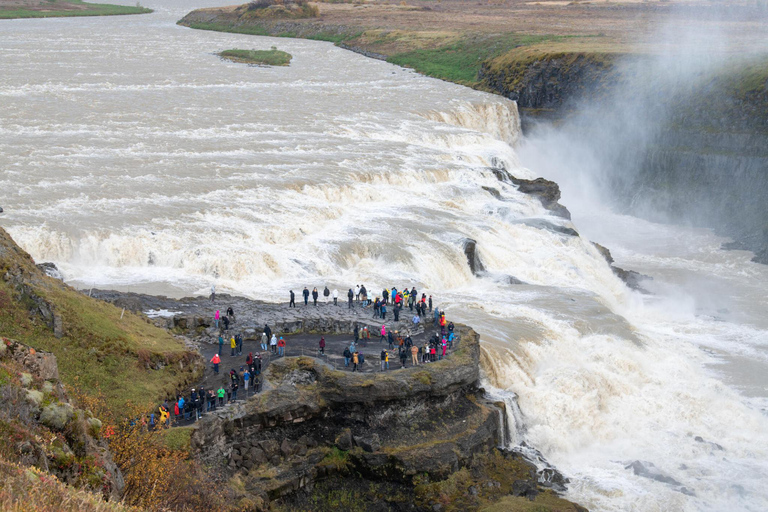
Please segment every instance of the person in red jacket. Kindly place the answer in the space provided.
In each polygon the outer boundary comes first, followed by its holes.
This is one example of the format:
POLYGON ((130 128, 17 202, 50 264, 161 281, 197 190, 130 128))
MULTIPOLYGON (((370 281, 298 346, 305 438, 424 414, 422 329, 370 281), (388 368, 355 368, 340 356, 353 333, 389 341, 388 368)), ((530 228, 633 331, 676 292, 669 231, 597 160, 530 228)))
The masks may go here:
POLYGON ((278 355, 280 356, 284 356, 284 354, 286 343, 283 337, 280 337, 278 341, 278 355))
POLYGON ((214 373, 218 375, 219 371, 219 365, 221 361, 218 353, 216 353, 211 360, 213 364, 214 368, 214 373))
POLYGON ((319 342, 319 349, 320 353, 324 355, 324 351, 326 344, 324 337, 321 337, 321 339, 319 342))

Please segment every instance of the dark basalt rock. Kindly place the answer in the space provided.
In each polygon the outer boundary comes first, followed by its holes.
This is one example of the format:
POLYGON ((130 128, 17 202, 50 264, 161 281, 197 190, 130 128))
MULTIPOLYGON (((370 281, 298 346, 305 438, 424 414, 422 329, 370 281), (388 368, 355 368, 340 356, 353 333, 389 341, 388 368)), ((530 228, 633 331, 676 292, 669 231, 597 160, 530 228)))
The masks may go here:
POLYGON ((622 269, 613 265, 614 260, 609 249, 592 241, 592 243, 601 254, 609 265, 614 274, 627 284, 628 287, 637 291, 648 294, 649 292, 640 285, 641 282, 647 280, 654 280, 651 276, 641 274, 635 271, 622 269))
POLYGON ((43 262, 45 263, 40 263, 36 265, 38 269, 42 270, 46 275, 55 279, 64 280, 63 276, 60 271, 54 263, 48 262, 43 262))
MULTIPOLYGON (((505 169, 500 167, 495 167, 490 169, 499 181, 516 185, 520 192, 537 197, 545 208, 551 211, 553 215, 571 220, 571 216, 567 208, 558 203, 561 196, 558 183, 542 178, 538 178, 531 180, 520 179, 513 176, 505 169)), ((484 189, 488 190, 485 186, 484 189)))
POLYGON ((680 486, 682 484, 671 477, 660 472, 652 462, 635 460, 624 468, 627 469, 632 469, 635 475, 647 478, 672 485, 680 486))
POLYGON ((467 258, 468 263, 473 275, 478 276, 480 273, 485 272, 485 268, 480 259, 477 253, 477 244, 476 240, 470 239, 464 239, 463 246, 464 253, 467 258))
POLYGON ((558 225, 543 219, 527 219, 520 222, 520 223, 539 229, 541 229, 568 236, 578 237, 579 233, 573 228, 558 225))

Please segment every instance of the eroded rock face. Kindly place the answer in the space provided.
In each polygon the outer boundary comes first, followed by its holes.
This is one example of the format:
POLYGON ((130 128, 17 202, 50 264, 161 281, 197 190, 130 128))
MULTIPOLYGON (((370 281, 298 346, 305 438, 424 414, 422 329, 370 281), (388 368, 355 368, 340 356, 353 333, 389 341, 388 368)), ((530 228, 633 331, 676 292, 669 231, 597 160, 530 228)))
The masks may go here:
POLYGON ((571 216, 567 208, 558 202, 561 196, 558 183, 542 178, 538 178, 531 180, 520 179, 513 176, 505 169, 500 167, 491 168, 491 170, 498 180, 515 185, 521 193, 531 195, 539 199, 543 207, 551 211, 553 215, 571 220, 571 216))
POLYGON ((477 240, 466 238, 463 243, 463 250, 472 273, 476 276, 485 271, 485 268, 477 253, 477 240))

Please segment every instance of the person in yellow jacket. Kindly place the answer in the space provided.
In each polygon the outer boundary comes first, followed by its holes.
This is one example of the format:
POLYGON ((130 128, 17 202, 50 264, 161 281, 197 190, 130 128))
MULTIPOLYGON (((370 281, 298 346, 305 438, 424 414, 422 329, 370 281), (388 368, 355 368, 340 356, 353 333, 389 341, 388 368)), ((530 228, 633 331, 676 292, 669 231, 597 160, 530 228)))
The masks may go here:
POLYGON ((236 354, 237 343, 234 337, 231 337, 231 343, 230 341, 231 349, 231 356, 235 356, 236 354))
POLYGON ((160 417, 160 426, 161 428, 165 425, 168 420, 169 417, 169 413, 167 409, 162 405, 159 407, 160 417))

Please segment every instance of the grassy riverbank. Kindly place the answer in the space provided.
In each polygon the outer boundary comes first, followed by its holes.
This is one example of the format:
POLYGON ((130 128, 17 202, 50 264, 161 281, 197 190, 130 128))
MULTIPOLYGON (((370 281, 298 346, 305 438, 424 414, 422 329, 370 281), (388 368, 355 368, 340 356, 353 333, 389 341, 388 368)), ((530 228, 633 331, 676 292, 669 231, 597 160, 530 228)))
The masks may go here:
POLYGON ((136 6, 129 6, 106 4, 87 3, 80 0, 11 0, 0 4, 0 19, 33 18, 86 16, 100 16, 123 15, 152 13, 152 9, 144 8, 137 3, 136 6))
POLYGON ((218 54, 222 57, 235 62, 260 65, 273 66, 288 66, 293 56, 286 52, 278 50, 274 47, 270 50, 249 50, 233 49, 224 51, 218 54))

